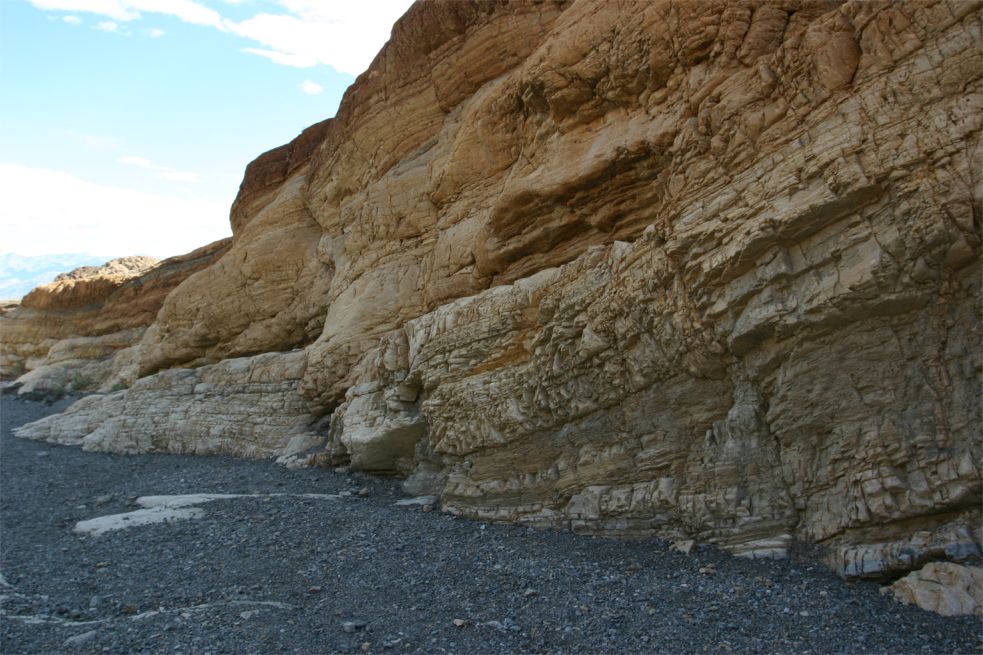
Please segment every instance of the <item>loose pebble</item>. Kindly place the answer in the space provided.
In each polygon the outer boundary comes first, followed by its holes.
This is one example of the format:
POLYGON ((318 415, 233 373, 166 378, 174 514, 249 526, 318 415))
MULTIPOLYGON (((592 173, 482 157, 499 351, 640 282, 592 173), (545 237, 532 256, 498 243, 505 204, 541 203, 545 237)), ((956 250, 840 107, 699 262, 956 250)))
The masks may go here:
POLYGON ((400 480, 318 468, 290 470, 269 461, 163 455, 117 456, 12 439, 9 427, 45 416, 47 407, 3 397, 0 469, 0 513, 3 517, 0 652, 21 653, 275 653, 366 652, 414 655, 434 653, 643 653, 668 652, 895 653, 977 652, 978 619, 938 617, 879 595, 876 582, 845 583, 816 562, 821 553, 803 548, 784 560, 745 560, 691 541, 597 539, 562 531, 478 522, 437 512, 438 498, 406 498, 400 480), (211 501, 200 520, 146 525, 94 538, 71 532, 77 521, 122 511, 140 495, 253 494, 261 497, 211 501), (25 476, 21 471, 39 467, 36 451, 50 452, 43 475, 25 476), (274 497, 269 494, 322 494, 332 498, 274 497), (67 640, 89 633, 91 641, 73 647, 67 640), (364 488, 374 500, 359 502, 354 497, 364 488))

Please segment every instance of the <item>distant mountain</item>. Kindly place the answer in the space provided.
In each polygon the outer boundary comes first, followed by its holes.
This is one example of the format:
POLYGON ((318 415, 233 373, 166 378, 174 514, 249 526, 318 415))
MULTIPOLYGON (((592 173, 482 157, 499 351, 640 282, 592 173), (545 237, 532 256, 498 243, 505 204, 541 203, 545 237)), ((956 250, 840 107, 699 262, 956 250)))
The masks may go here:
POLYGON ((79 253, 61 254, 30 256, 11 254, 0 254, 0 299, 20 299, 36 286, 51 282, 58 274, 70 271, 80 266, 89 266, 100 265, 113 258, 79 253))

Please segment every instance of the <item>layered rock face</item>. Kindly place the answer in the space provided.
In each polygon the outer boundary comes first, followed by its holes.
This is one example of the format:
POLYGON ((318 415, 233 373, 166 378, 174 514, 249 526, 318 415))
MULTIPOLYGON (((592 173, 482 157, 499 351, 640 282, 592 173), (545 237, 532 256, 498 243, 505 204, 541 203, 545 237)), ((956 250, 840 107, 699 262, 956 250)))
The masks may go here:
POLYGON ((229 454, 245 457, 291 456, 323 443, 323 439, 307 429, 316 422, 297 390, 307 361, 303 350, 290 353, 272 353, 249 358, 230 359, 217 364, 194 369, 175 369, 140 379, 125 391, 86 397, 73 404, 63 415, 51 416, 26 426, 19 436, 69 445, 81 445, 85 450, 127 453, 166 452, 206 455, 229 454))
POLYGON ((206 246, 186 255, 159 262, 149 257, 127 257, 113 260, 100 267, 83 267, 57 277, 52 283, 34 289, 19 304, 4 309, 0 315, 0 378, 16 378, 21 392, 58 389, 90 390, 120 382, 114 375, 151 324, 168 294, 190 276, 214 263, 229 247, 228 239, 206 246))
POLYGON ((848 576, 893 577, 934 560, 979 558, 981 540, 980 291, 981 9, 979 2, 622 2, 580 0, 564 3, 422 3, 396 24, 391 41, 348 92, 337 116, 251 164, 232 212, 234 240, 228 253, 172 291, 131 357, 134 387, 24 429, 22 434, 112 450, 221 451, 258 455, 291 452, 315 432, 328 442, 318 461, 406 475, 408 489, 440 495, 445 512, 609 534, 656 534, 719 544, 741 555, 780 556, 794 538, 827 545, 831 567, 848 576), (265 370, 254 422, 271 425, 236 438, 255 369, 265 370), (217 439, 177 437, 197 403, 206 403, 217 439))
POLYGON ((286 350, 310 344, 321 331, 333 270, 317 256, 321 229, 308 212, 302 191, 312 147, 323 137, 325 124, 312 126, 290 144, 271 151, 250 164, 232 210, 233 239, 230 247, 216 263, 190 278, 164 301, 156 320, 142 340, 136 359, 137 374, 143 376, 174 365, 197 366, 218 362, 225 358, 286 350))

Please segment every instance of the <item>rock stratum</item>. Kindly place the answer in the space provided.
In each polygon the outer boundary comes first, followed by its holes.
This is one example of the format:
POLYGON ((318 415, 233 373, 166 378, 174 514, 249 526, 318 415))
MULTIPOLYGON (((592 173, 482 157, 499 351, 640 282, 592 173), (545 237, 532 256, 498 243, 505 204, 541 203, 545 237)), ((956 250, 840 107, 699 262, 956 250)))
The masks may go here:
POLYGON ((981 297, 981 3, 968 0, 730 2, 548 0, 541 2, 418 3, 395 25, 391 39, 346 94, 337 115, 250 163, 231 212, 233 240, 189 256, 175 286, 126 283, 76 313, 51 289, 48 307, 30 301, 2 318, 5 349, 34 372, 38 362, 53 363, 81 338, 99 346, 104 386, 128 388, 85 398, 65 412, 22 428, 19 435, 120 452, 227 452, 249 456, 289 456, 320 443, 309 462, 404 475, 410 492, 440 495, 443 511, 471 517, 618 535, 652 535, 717 544, 743 556, 779 556, 797 539, 822 544, 834 569, 850 577, 896 578, 936 560, 973 561, 981 555, 981 297), (101 344, 124 328, 140 330, 118 350, 101 344))

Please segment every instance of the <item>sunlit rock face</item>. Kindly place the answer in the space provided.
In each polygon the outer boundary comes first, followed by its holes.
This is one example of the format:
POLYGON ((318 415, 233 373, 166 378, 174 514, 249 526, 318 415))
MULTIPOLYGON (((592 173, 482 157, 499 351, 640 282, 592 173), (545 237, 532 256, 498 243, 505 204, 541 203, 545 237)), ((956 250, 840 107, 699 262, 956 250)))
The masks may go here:
POLYGON ((52 283, 35 288, 18 304, 0 309, 0 378, 15 379, 21 393, 40 391, 89 391, 122 383, 119 374, 146 330, 155 320, 167 295, 193 274, 210 266, 228 249, 229 240, 221 240, 188 254, 159 262, 150 257, 126 257, 110 261, 100 267, 83 267, 57 277, 52 283))
POLYGON ((69 445, 80 445, 85 450, 133 454, 154 452, 208 455, 229 454, 244 457, 291 456, 316 446, 325 440, 310 429, 318 421, 296 389, 307 362, 303 350, 290 353, 270 353, 248 358, 231 359, 194 369, 173 369, 139 379, 128 389, 105 395, 88 396, 71 405, 64 413, 48 417, 17 429, 17 436, 69 445))
POLYGON ((795 538, 824 544, 831 567, 851 577, 893 577, 936 559, 963 560, 979 556, 981 539, 980 264, 981 5, 977 2, 546 2, 538 3, 420 3, 410 9, 372 65, 348 91, 337 116, 251 163, 232 212, 233 243, 219 259, 172 291, 127 361, 134 388, 115 396, 85 400, 86 417, 47 418, 41 438, 99 441, 100 448, 126 450, 152 418, 153 449, 195 451, 198 441, 176 442, 186 414, 166 411, 169 380, 221 371, 222 384, 191 389, 181 403, 207 402, 217 451, 275 455, 290 449, 281 440, 252 451, 236 431, 253 365, 266 369, 259 421, 278 416, 277 393, 292 421, 282 434, 327 438, 320 461, 406 476, 414 492, 440 495, 444 511, 476 518, 523 522, 604 534, 650 534, 715 543, 745 556, 781 556, 795 538), (268 363, 224 367, 274 350, 268 363))
POLYGON ((147 330, 134 357, 137 375, 144 376, 172 366, 201 366, 230 358, 301 347, 313 341, 322 328, 333 268, 318 258, 318 245, 322 228, 313 220, 301 192, 312 148, 323 136, 326 122, 308 129, 289 144, 262 155, 248 167, 231 214, 233 233, 231 246, 216 263, 192 277, 167 297, 153 325, 147 330))
POLYGON ((906 604, 913 604, 927 610, 947 616, 974 615, 983 615, 983 568, 956 564, 949 562, 931 562, 922 569, 902 578, 889 587, 882 588, 882 593, 893 595, 897 600, 906 604))

